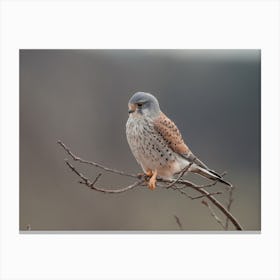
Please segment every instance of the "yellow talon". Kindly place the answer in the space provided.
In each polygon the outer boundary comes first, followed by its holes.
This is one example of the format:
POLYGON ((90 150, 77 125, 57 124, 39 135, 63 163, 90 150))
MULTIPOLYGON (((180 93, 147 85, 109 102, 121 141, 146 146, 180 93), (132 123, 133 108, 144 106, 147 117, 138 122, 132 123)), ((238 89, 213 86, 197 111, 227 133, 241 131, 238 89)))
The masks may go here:
POLYGON ((146 172, 146 174, 148 177, 152 177, 153 175, 153 174, 152 170, 148 169, 146 172))
POLYGON ((147 176, 148 177, 152 177, 153 174, 151 170, 149 169, 144 173, 138 173, 137 176, 139 179, 143 178, 144 176, 145 180, 148 180, 147 176))
POLYGON ((151 170, 152 175, 149 181, 148 186, 150 190, 154 190, 156 187, 156 183, 157 171, 156 169, 153 173, 151 170))

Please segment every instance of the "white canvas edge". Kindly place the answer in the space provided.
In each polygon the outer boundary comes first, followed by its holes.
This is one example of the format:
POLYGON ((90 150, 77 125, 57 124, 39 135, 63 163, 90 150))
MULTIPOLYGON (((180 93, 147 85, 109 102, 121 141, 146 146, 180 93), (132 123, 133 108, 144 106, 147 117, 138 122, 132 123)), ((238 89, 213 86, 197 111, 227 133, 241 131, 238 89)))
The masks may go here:
POLYGON ((82 1, 1 1, 1 168, 1 279, 279 279, 279 220, 279 41, 279 1, 154 1, 150 2, 82 1), (18 171, 19 133, 18 127, 19 123, 19 52, 21 48, 157 48, 193 49, 224 48, 232 49, 237 48, 262 49, 262 234, 234 234, 230 235, 212 234, 207 235, 189 234, 185 235, 159 234, 121 234, 115 235, 93 234, 20 234, 18 229, 19 207, 18 171))

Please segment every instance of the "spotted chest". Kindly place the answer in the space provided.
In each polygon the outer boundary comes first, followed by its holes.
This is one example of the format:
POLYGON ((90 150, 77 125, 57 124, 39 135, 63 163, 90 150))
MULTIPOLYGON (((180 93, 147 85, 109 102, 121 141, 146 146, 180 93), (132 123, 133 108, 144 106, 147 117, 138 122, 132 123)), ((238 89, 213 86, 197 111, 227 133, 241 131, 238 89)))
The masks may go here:
POLYGON ((126 129, 127 139, 132 152, 138 163, 140 163, 144 171, 146 171, 149 169, 153 170, 157 169, 159 176, 166 177, 172 176, 175 172, 181 168, 178 164, 178 156, 169 146, 168 140, 164 139, 160 133, 155 129, 152 119, 146 118, 139 118, 129 117, 126 125, 126 129))

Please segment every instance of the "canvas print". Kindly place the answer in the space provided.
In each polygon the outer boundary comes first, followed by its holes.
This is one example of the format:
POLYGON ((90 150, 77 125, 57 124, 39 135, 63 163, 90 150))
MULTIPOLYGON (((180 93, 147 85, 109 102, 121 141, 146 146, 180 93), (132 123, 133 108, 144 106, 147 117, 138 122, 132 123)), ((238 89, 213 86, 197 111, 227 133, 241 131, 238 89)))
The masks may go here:
POLYGON ((19 51, 20 67, 20 221, 19 228, 21 232, 72 232, 79 231, 113 233, 118 232, 215 232, 252 231, 257 232, 261 230, 261 152, 260 144, 261 90, 261 50, 139 50, 134 49, 82 50, 43 50, 23 49, 19 51))

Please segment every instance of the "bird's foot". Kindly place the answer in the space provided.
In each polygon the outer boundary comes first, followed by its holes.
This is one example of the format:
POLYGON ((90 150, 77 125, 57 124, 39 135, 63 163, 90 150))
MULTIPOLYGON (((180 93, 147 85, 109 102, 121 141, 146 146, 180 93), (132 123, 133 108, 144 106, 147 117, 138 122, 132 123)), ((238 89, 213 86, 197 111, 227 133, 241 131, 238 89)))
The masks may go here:
POLYGON ((153 171, 149 169, 150 170, 148 170, 144 173, 138 173, 137 176, 139 179, 143 178, 148 182, 148 186, 150 190, 154 190, 156 187, 156 183, 157 171, 156 169, 153 173, 153 171))
POLYGON ((152 171, 152 175, 149 181, 148 186, 150 190, 154 190, 156 187, 156 183, 157 171, 156 169, 153 173, 152 171))
POLYGON ((148 170, 144 173, 138 173, 137 176, 139 179, 144 178, 147 180, 151 177, 152 177, 153 173, 151 170, 148 170))
POLYGON ((153 176, 153 174, 152 170, 147 170, 145 174, 146 176, 151 177, 153 176))

